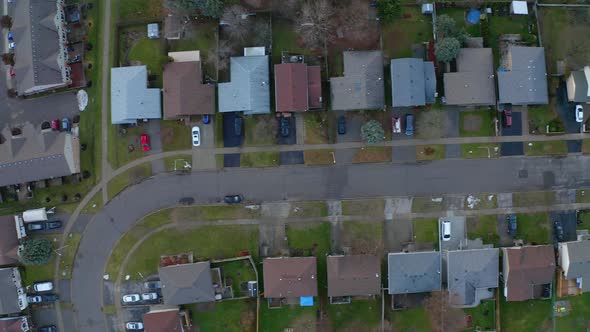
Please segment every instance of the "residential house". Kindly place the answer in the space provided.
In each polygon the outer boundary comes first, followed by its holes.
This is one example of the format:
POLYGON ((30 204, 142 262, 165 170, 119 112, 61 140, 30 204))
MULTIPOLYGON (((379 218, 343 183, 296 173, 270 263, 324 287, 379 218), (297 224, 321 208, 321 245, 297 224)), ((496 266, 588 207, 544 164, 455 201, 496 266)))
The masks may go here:
POLYGON ((275 99, 277 112, 303 112, 314 108, 318 108, 322 106, 321 73, 320 66, 309 66, 304 63, 283 63, 274 65, 275 81, 275 99))
POLYGON ((433 62, 427 62, 417 58, 403 58, 399 59, 392 59, 391 63, 392 107, 404 107, 423 106, 427 104, 431 104, 435 102, 436 94, 436 77, 433 62))
POLYGON ((245 57, 230 57, 230 82, 218 84, 219 104, 219 112, 244 112, 245 115, 262 114, 270 114, 270 88, 269 65, 269 57, 258 50, 261 48, 246 48, 244 51, 245 57))
POLYGON ((455 250, 446 252, 447 270, 447 281, 450 305, 458 307, 473 307, 479 305, 481 300, 492 298, 494 294, 492 289, 498 287, 499 248, 487 248, 485 249, 455 250))
POLYGON ((70 133, 53 131, 49 129, 42 129, 30 123, 27 123, 20 127, 4 127, 0 132, 0 187, 72 175, 80 172, 80 145, 78 137, 70 133))
POLYGON ((191 115, 215 114, 215 86, 211 84, 203 84, 200 57, 198 50, 192 52, 172 52, 167 55, 175 61, 165 64, 163 72, 163 87, 164 119, 168 120, 189 119, 191 115))
POLYGON ((51 90, 67 86, 71 82, 70 75, 70 69, 68 65, 67 35, 63 0, 18 0, 10 3, 13 24, 11 31, 13 38, 15 59, 14 70, 17 94, 22 95, 28 95, 51 90))
POLYGON ((468 106, 478 106, 495 105, 496 101, 495 84, 493 69, 493 57, 491 48, 462 48, 459 53, 456 59, 456 72, 445 73, 443 77, 444 83, 445 103, 449 105, 468 106))
POLYGON ((18 268, 14 267, 9 267, 7 268, 0 268, 0 315, 16 314, 27 308, 28 304, 25 291, 22 286, 22 280, 18 268))
POLYGON ((554 250, 552 245, 539 245, 537 246, 526 246, 520 247, 502 248, 503 256, 504 295, 507 301, 524 301, 532 299, 545 298, 549 297, 551 293, 551 286, 555 272, 555 257, 554 250))
POLYGON ((498 71, 499 103, 504 104, 523 105, 544 104, 548 104, 548 96, 547 77, 544 48, 540 47, 509 46, 505 61, 506 65, 498 71))
POLYGON ((332 109, 337 111, 384 109, 385 105, 384 88, 383 56, 381 51, 345 51, 343 55, 344 74, 340 77, 334 77, 330 78, 332 109))
POLYGON ((586 66, 581 70, 571 71, 570 75, 567 80, 567 94, 569 102, 584 103, 590 103, 590 66, 586 66))
POLYGON ((365 296, 371 296, 380 294, 381 288, 381 270, 379 257, 375 255, 352 255, 340 256, 327 256, 327 265, 328 295, 331 299, 338 297, 365 296))
POLYGON ((146 66, 131 66, 125 67, 111 68, 111 124, 136 124, 137 120, 150 119, 161 119, 161 96, 160 89, 147 87, 147 82, 148 74, 146 66))
POLYGON ((26 332, 31 331, 32 324, 27 316, 17 316, 15 317, 8 317, 0 318, 0 331, 5 332, 26 332))
POLYGON ((441 256, 440 252, 432 251, 424 252, 410 252, 388 253, 388 293, 392 295, 399 294, 407 294, 437 291, 441 289, 441 256))
POLYGON ((298 300, 301 306, 313 305, 313 297, 318 296, 317 279, 317 263, 315 257, 277 257, 275 258, 266 258, 263 263, 264 296, 268 299, 287 299, 287 301, 298 300))
POLYGON ((215 301, 215 296, 211 273, 210 261, 161 267, 159 270, 159 274, 162 285, 162 296, 166 305, 179 305, 196 303, 211 302, 215 301))
POLYGON ((188 320, 187 313, 176 307, 171 308, 163 306, 164 307, 152 307, 149 312, 145 313, 143 316, 144 332, 185 332, 185 326, 190 324, 183 323, 183 319, 188 320))
POLYGON ((579 240, 577 241, 565 242, 559 243, 558 248, 559 256, 559 265, 562 271, 562 275, 566 280, 575 285, 579 292, 584 293, 590 291, 590 240, 579 240))
POLYGON ((14 216, 9 215, 7 216, 0 216, 0 266, 14 265, 18 264, 19 260, 18 254, 19 248, 19 238, 17 234, 17 226, 14 216))

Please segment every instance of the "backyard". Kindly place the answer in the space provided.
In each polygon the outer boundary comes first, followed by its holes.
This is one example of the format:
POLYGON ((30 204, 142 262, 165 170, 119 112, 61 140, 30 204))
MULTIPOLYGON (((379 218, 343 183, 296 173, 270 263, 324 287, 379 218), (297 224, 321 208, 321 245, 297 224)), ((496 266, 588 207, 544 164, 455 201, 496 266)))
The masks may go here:
POLYGON ((201 331, 224 332, 248 332, 256 330, 256 302, 253 300, 237 300, 233 301, 216 302, 212 311, 201 310, 198 305, 193 305, 189 307, 193 323, 197 324, 201 331))
POLYGON ((562 298, 558 298, 559 301, 569 301, 572 310, 567 315, 562 317, 556 317, 556 331, 560 332, 579 331, 584 331, 588 326, 588 317, 590 317, 590 293, 583 293, 582 295, 562 298))
POLYGON ((430 320, 428 314, 424 308, 419 308, 417 309, 410 309, 395 311, 391 311, 391 320, 392 324, 396 331, 403 332, 428 332, 432 331, 430 320))
POLYGON ((185 27, 185 34, 180 40, 168 40, 169 52, 175 52, 199 50, 204 76, 217 80, 217 51, 218 25, 216 21, 198 22, 192 22, 185 27))
POLYGON ((508 302, 502 297, 500 310, 501 324, 502 330, 511 331, 545 331, 550 330, 551 323, 552 309, 551 300, 530 300, 522 302, 518 302, 514 301, 508 302))
POLYGON ((463 331, 491 331, 495 330, 495 300, 484 300, 477 306, 473 308, 467 308, 463 309, 466 315, 470 315, 472 318, 472 322, 471 326, 463 331))
POLYGON ((327 312, 332 324, 332 330, 337 331, 372 331, 378 328, 381 322, 381 299, 379 298, 365 300, 357 299, 353 299, 351 304, 327 304, 327 312))
POLYGON ((412 45, 427 42, 433 39, 432 32, 432 21, 430 16, 420 14, 421 10, 419 6, 403 6, 401 12, 401 18, 395 20, 389 24, 382 24, 383 51, 385 57, 394 58, 413 57, 412 49, 412 45))

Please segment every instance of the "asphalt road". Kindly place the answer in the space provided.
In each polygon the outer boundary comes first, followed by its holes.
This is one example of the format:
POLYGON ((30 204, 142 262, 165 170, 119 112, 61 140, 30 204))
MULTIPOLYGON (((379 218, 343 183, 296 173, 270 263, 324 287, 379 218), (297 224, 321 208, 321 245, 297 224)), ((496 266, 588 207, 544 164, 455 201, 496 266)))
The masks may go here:
POLYGON ((75 261, 71 284, 72 300, 77 317, 78 331, 93 332, 105 332, 105 320, 101 310, 102 275, 111 250, 119 238, 140 218, 153 211, 174 205, 183 197, 194 197, 197 203, 218 202, 223 195, 240 193, 250 202, 264 201, 334 199, 385 196, 409 196, 439 194, 522 191, 540 189, 554 189, 586 187, 590 186, 590 156, 570 156, 562 158, 514 158, 459 160, 444 160, 421 164, 395 164, 339 165, 328 167, 291 166, 263 169, 235 169, 195 172, 189 175, 158 175, 127 189, 107 204, 86 227, 75 261))

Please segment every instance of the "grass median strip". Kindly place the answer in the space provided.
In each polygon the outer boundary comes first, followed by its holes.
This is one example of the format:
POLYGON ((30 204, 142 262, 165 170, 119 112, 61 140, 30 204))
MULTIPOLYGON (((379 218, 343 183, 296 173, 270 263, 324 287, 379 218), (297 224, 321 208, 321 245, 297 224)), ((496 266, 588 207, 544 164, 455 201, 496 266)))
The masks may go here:
POLYGON ((192 155, 185 154, 179 155, 164 158, 165 168, 166 166, 166 171, 172 172, 170 171, 190 170, 190 168, 185 168, 186 163, 187 164, 191 166, 192 166, 192 155))
POLYGON ((467 144, 462 144, 461 146, 462 158, 495 158, 500 157, 500 144, 492 143, 469 143, 467 144))
POLYGON ((107 191, 109 199, 111 199, 114 197, 128 186, 132 184, 135 184, 148 177, 151 176, 151 163, 145 163, 138 166, 132 168, 122 173, 111 179, 107 186, 107 191))
POLYGON ((260 210, 247 209, 242 205, 210 205, 207 206, 180 207, 174 210, 173 214, 175 219, 180 222, 187 221, 209 221, 218 220, 241 219, 255 219, 261 216, 260 210))
POLYGON ((59 274, 61 279, 71 279, 72 270, 76 254, 79 244, 81 240, 81 233, 69 233, 64 246, 60 253, 59 260, 60 258, 59 269, 59 274))
POLYGON ((530 156, 555 155, 564 155, 568 153, 567 145, 566 141, 542 141, 540 142, 530 142, 524 144, 524 149, 525 155, 530 156))
POLYGON ((90 200, 84 208, 83 207, 82 213, 90 214, 94 214, 98 212, 99 212, 102 207, 102 190, 99 190, 90 200))
POLYGON ((440 159, 445 159, 445 145, 416 145, 416 160, 419 161, 435 160, 440 159))
POLYGON ((364 147, 357 150, 357 152, 354 156, 352 162, 355 163, 363 163, 386 162, 391 162, 392 158, 392 147, 387 147, 367 146, 369 147, 364 147))
POLYGON ((304 159, 305 165, 326 165, 335 164, 335 157, 334 150, 330 149, 323 149, 319 150, 308 150, 304 151, 304 159))
POLYGON ((279 166, 279 152, 269 151, 271 152, 260 152, 242 153, 240 156, 240 163, 241 167, 274 167, 279 166))

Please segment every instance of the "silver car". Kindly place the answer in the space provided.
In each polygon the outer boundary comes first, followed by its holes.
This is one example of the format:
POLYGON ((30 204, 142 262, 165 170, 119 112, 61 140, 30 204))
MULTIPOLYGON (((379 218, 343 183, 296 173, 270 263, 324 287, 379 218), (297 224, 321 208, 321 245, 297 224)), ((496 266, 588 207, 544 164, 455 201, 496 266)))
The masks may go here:
POLYGON ((153 301, 158 299, 158 294, 155 292, 150 292, 148 293, 143 293, 141 296, 142 300, 145 301, 153 301))
POLYGON ((144 328, 144 326, 142 322, 127 322, 125 326, 127 330, 143 330, 144 328))
POLYGON ((126 296, 125 294, 122 298, 123 303, 136 303, 140 301, 141 299, 140 295, 138 294, 127 294, 126 296))

